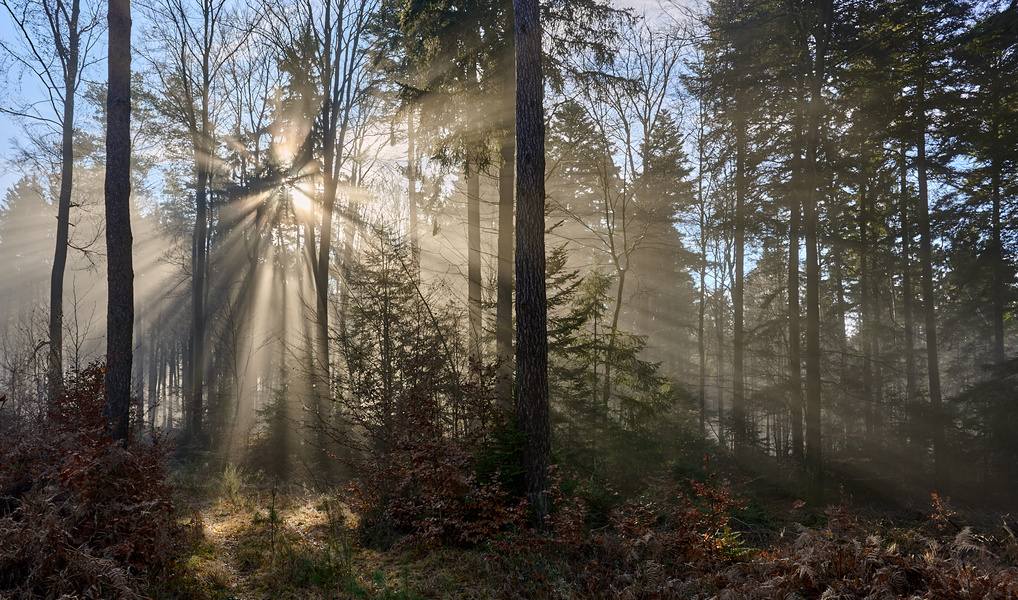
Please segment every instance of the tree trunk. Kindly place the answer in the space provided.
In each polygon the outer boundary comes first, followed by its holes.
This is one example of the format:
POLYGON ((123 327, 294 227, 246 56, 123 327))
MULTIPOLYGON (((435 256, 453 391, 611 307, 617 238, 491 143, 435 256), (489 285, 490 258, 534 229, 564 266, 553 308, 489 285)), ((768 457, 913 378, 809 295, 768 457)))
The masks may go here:
POLYGON ((207 195, 208 185, 208 171, 207 118, 203 119, 202 131, 196 136, 195 145, 196 177, 196 214, 192 240, 192 321, 190 346, 191 352, 189 386, 189 410, 188 437, 193 448, 202 447, 204 403, 203 399, 205 372, 205 276, 207 267, 208 209, 207 195))
POLYGON ((947 488, 947 471, 945 461, 945 428, 940 377, 932 259, 932 240, 927 179, 926 150, 926 127, 925 78, 921 73, 916 90, 917 144, 916 166, 918 178, 920 246, 919 255, 921 270, 924 321, 926 338, 928 375, 934 462, 934 481, 938 489, 942 491, 947 488))
POLYGON ((517 188, 516 240, 517 388, 516 418, 518 429, 524 437, 521 459, 526 491, 534 511, 534 523, 543 528, 550 509, 547 494, 547 474, 550 454, 547 359, 547 306, 545 276, 545 241, 544 237, 545 175, 543 100, 543 77, 541 67, 541 27, 537 0, 513 0, 516 42, 517 188))
POLYGON ((411 253, 415 267, 419 269, 419 240, 417 179, 418 181, 417 168, 416 133, 414 122, 414 110, 407 109, 408 161, 407 172, 408 182, 409 236, 411 247, 411 253))
POLYGON ((823 467, 821 427, 822 385, 821 374, 820 315, 819 215, 819 202, 821 181, 819 175, 820 119, 823 99, 822 94, 823 82, 826 77, 826 55, 834 9, 834 0, 820 0, 819 20, 815 28, 816 46, 815 68, 810 84, 809 120, 807 135, 806 184, 808 195, 804 213, 806 250, 806 342, 805 453, 804 462, 806 481, 806 502, 814 506, 821 506, 824 501, 823 467))
MULTIPOLYGON (((859 333, 862 348, 863 372, 862 376, 863 382, 864 423, 867 446, 870 447, 878 441, 874 438, 876 416, 874 402, 873 362, 871 339, 874 334, 872 301, 871 297, 869 265, 869 222, 868 173, 864 166, 860 184, 859 233, 860 237, 859 252, 860 269, 859 273, 861 312, 860 316, 859 333)), ((869 160, 865 150, 862 155, 864 163, 869 160)))
MULTIPOLYGON (((78 29, 80 10, 80 0, 72 0, 64 69, 64 91, 63 104, 60 178, 61 182, 58 203, 56 244, 51 275, 50 300, 48 371, 48 386, 51 397, 57 397, 63 390, 63 285, 68 249, 69 227, 69 217, 73 179, 74 157, 73 141, 75 93, 78 85, 79 49, 80 35, 78 29)), ((55 19, 64 15, 54 15, 55 19)))
MULTIPOLYGON (((1001 206, 1002 168, 1002 160, 998 155, 992 159, 991 170, 992 200, 991 228, 992 232, 992 244, 991 257, 993 261, 992 307, 993 315, 993 345, 992 360, 997 363, 1002 363, 1005 359, 1004 318, 1007 290, 1007 267, 1002 240, 1001 206)), ((994 121, 994 140, 999 139, 999 125, 994 121)))
POLYGON ((114 439, 126 445, 128 441, 134 311, 133 269, 132 250, 133 242, 130 219, 130 176, 131 140, 130 133, 131 89, 131 17, 129 0, 110 0, 108 10, 108 78, 105 198, 108 277, 107 367, 105 372, 106 418, 114 439))
MULTIPOLYGON (((792 454, 795 459, 803 460, 803 405, 801 347, 801 323, 799 293, 800 279, 800 222, 802 182, 802 160, 797 147, 793 176, 793 188, 790 200, 789 243, 788 260, 788 311, 790 412, 792 443, 792 454)), ((797 124, 797 132, 801 131, 801 126, 797 124)))
POLYGON ((479 166, 468 161, 465 166, 465 173, 467 181, 467 199, 468 261, 469 347, 470 356, 479 363, 481 357, 482 318, 481 305, 482 286, 481 277, 480 202, 480 185, 479 166))
MULTIPOLYGON (((906 382, 905 395, 906 413, 911 415, 914 403, 917 396, 917 375, 915 366, 914 329, 913 321, 914 315, 912 286, 911 281, 912 266, 911 261, 911 248, 912 238, 910 208, 912 202, 908 194, 907 179, 907 160, 905 144, 903 142, 900 154, 900 192, 901 250, 902 288, 905 355, 905 362, 906 382)), ((910 436, 915 437, 913 431, 910 436)))
POLYGON ((706 356, 707 352, 706 331, 706 291, 705 287, 707 266, 706 215, 703 193, 703 171, 704 165, 702 147, 698 153, 699 160, 698 171, 698 197, 700 236, 699 295, 698 326, 699 385, 699 423, 701 436, 706 438, 706 401, 707 371, 706 356))
POLYGON ((734 229, 735 254, 734 258, 735 276, 732 292, 733 314, 733 402, 732 406, 733 420, 734 453, 737 460, 741 459, 747 439, 747 421, 745 397, 744 364, 745 345, 744 320, 745 224, 746 184, 746 123, 743 102, 737 100, 736 145, 736 201, 734 219, 734 229))
POLYGON ((499 172, 498 266, 497 273, 496 342, 496 350, 500 364, 496 386, 496 396, 500 405, 508 409, 512 404, 512 368, 509 360, 513 352, 512 339, 513 254, 513 227, 514 207, 513 202, 515 143, 515 123, 502 140, 501 153, 502 162, 499 172))

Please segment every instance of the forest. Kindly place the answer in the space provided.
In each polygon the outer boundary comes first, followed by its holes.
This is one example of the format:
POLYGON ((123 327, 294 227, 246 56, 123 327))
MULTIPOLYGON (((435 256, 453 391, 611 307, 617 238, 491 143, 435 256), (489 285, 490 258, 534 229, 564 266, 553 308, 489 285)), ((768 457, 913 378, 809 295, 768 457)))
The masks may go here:
POLYGON ((0 598, 1018 598, 1018 416, 1018 5, 1012 0, 723 0, 642 2, 601 0, 0 0, 0 119, 10 143, 0 159, 6 190, 0 193, 0 598))

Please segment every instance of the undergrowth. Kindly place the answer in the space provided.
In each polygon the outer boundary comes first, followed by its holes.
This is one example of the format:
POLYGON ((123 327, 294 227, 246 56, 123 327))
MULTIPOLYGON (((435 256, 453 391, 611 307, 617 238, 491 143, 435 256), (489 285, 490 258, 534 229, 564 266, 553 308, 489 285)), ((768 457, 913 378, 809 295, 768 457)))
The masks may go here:
POLYGON ((822 512, 805 510, 799 502, 782 511, 741 499, 730 482, 704 464, 689 478, 678 472, 648 482, 639 494, 622 495, 601 479, 551 471, 551 511, 543 527, 536 528, 508 473, 514 456, 505 420, 483 408, 490 405, 490 386, 480 377, 476 388, 458 388, 458 417, 467 425, 451 436, 440 427, 434 397, 413 386, 391 401, 409 411, 413 435, 396 427, 363 441, 355 485, 346 492, 316 493, 278 485, 225 464, 177 477, 193 506, 175 518, 161 441, 137 440, 126 450, 103 436, 101 365, 78 374, 42 417, 0 440, 0 598, 150 598, 154 599, 319 598, 411 599, 416 598, 959 598, 1018 598, 1018 542, 1010 535, 999 538, 968 525, 946 497, 933 495, 929 510, 920 521, 890 524, 868 517, 845 501, 822 512))
POLYGON ((141 598, 146 574, 166 566, 175 552, 177 527, 173 515, 172 495, 165 466, 165 445, 159 437, 152 440, 134 439, 127 449, 105 436, 103 378, 103 365, 96 363, 69 378, 65 392, 50 401, 46 413, 31 422, 0 431, 0 598, 141 598))

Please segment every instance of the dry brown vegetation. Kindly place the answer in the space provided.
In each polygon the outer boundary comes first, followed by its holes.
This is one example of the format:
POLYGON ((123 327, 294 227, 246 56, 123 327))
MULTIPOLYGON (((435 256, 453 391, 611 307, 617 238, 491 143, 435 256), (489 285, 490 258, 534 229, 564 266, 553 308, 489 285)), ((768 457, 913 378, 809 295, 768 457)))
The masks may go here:
POLYGON ((754 524, 724 481, 657 483, 640 498, 624 501, 588 484, 558 485, 555 514, 547 532, 539 533, 513 524, 475 545, 411 534, 400 537, 384 550, 363 545, 373 539, 339 496, 311 493, 290 487, 284 493, 263 482, 258 486, 230 469, 204 484, 205 490, 218 490, 218 500, 192 493, 192 547, 175 579, 163 582, 163 597, 220 598, 933 598, 1014 598, 1018 592, 1018 547, 1006 531, 988 524, 966 524, 966 517, 951 510, 946 499, 934 498, 928 513, 913 521, 844 504, 811 512, 798 504, 757 509, 753 514, 765 524, 754 524), (748 545, 750 536, 761 543, 748 545))
POLYGON ((101 366, 92 367, 72 379, 63 395, 36 422, 3 431, 0 460, 0 598, 151 598, 155 599, 382 598, 991 598, 1018 598, 1018 543, 994 515, 955 510, 948 499, 934 495, 926 512, 896 513, 842 503, 819 512, 773 496, 748 503, 736 490, 748 490, 703 467, 694 478, 671 476, 651 481, 642 492, 622 496, 600 481, 552 472, 552 515, 540 532, 529 527, 528 509, 509 484, 502 486, 496 469, 483 476, 485 459, 509 460, 499 448, 478 441, 442 443, 438 434, 390 444, 383 465, 361 465, 353 487, 319 492, 211 461, 168 470, 162 443, 137 441, 126 451, 103 436, 101 366))

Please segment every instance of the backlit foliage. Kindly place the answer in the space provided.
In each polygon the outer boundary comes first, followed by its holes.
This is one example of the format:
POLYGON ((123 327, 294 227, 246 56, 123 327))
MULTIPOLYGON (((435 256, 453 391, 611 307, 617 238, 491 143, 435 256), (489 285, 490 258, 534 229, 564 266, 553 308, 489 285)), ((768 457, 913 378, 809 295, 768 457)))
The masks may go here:
POLYGON ((168 563, 175 549, 175 525, 162 441, 135 439, 127 450, 105 436, 103 381, 103 364, 96 363, 67 380, 65 393, 49 403, 47 413, 17 429, 0 432, 0 555, 0 596, 15 598, 136 598, 141 596, 144 572, 168 563))

